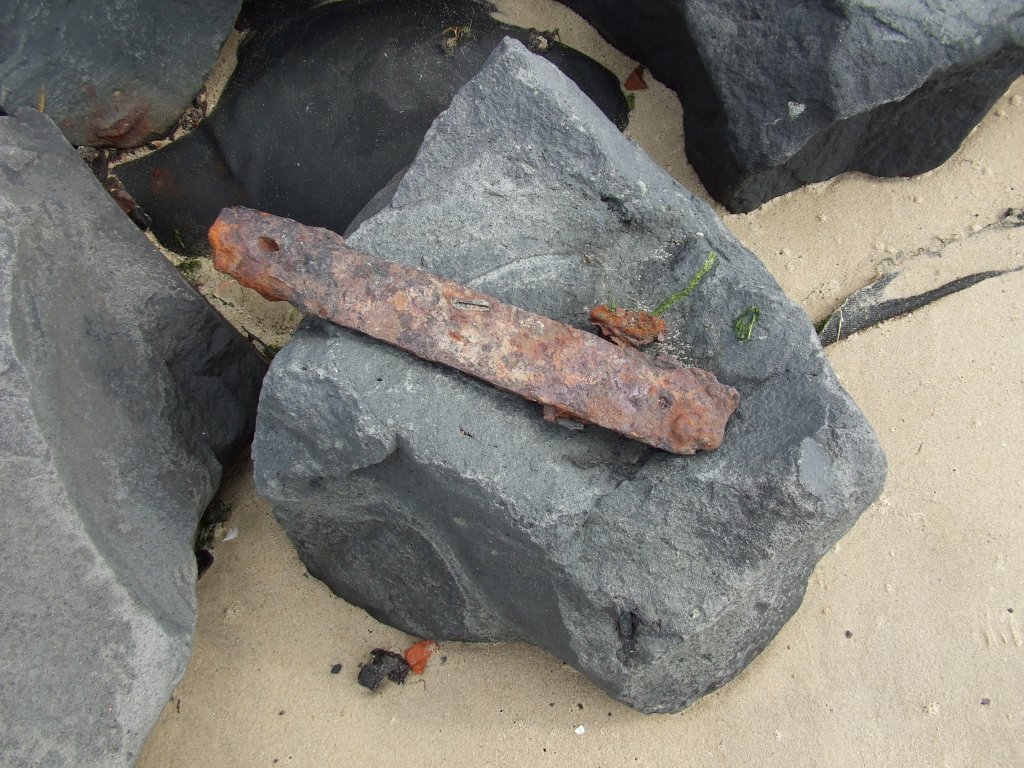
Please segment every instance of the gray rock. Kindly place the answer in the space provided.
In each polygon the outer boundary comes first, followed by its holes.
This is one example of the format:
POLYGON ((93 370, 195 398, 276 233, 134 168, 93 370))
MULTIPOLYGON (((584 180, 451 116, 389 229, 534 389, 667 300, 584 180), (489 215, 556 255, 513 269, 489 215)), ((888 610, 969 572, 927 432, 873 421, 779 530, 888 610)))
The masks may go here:
POLYGON ((21 106, 36 106, 44 93, 46 110, 74 145, 133 147, 170 130, 198 92, 238 14, 241 0, 219 0, 197 4, 188 0, 106 0, 99 9, 94 3, 57 3, 34 0, 7 1, 0 13, 0 104, 8 113, 21 106))
POLYGON ((678 92, 683 103, 688 157, 710 193, 732 211, 743 212, 807 183, 824 180, 850 169, 882 176, 907 176, 930 170, 946 160, 997 99, 1024 70, 1024 8, 1018 0, 979 0, 967 3, 950 0, 767 0, 642 0, 625 4, 615 0, 564 0, 592 23, 614 44, 650 67, 654 75, 678 92))
POLYGON ((807 316, 784 295, 765 267, 730 234, 713 213, 614 128, 569 80, 517 43, 506 40, 434 124, 390 203, 354 233, 349 243, 374 254, 431 270, 536 312, 583 326, 590 306, 602 302, 649 309, 687 284, 713 249, 719 259, 690 296, 667 311, 671 334, 663 349, 739 388, 743 398, 719 451, 674 457, 592 426, 577 431, 543 421, 538 406, 354 333, 311 318, 274 361, 263 390, 254 448, 257 482, 312 574, 378 618, 421 637, 468 640, 526 639, 570 663, 619 700, 647 712, 678 711, 735 676, 768 643, 801 602, 809 572, 882 489, 886 464, 872 431, 829 367, 807 316), (751 304, 762 310, 749 342, 738 342, 732 323, 751 304))
POLYGON ((263 362, 189 286, 116 205, 48 118, 27 108, 0 120, 0 488, 4 533, 0 563, 0 752, 4 766, 129 766, 187 665, 195 619, 196 562, 191 548, 197 520, 219 483, 222 463, 231 460, 252 433, 263 362))

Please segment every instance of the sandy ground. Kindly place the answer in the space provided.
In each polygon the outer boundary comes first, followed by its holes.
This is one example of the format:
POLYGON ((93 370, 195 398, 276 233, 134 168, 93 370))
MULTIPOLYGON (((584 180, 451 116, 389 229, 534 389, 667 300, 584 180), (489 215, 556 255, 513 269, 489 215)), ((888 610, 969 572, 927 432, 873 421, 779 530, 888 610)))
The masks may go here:
MULTIPOLYGON (((226 480, 221 497, 232 505, 237 538, 217 544, 215 563, 199 583, 199 618, 193 660, 140 757, 139 766, 607 766, 925 766, 1024 765, 1024 469, 1019 440, 1024 431, 1024 272, 991 280, 830 347, 831 363, 880 436, 891 466, 885 493, 814 570, 803 606, 761 656, 733 682, 678 715, 642 715, 609 699, 582 676, 545 653, 524 644, 444 644, 421 679, 374 694, 356 684, 358 666, 375 646, 401 650, 414 639, 373 620, 308 576, 265 502, 254 494, 250 465, 239 466, 226 480)), ((990 227, 1011 207, 1024 207, 1024 85, 1019 79, 945 166, 914 179, 882 180, 851 174, 792 193, 749 214, 723 216, 728 226, 769 266, 789 296, 818 320, 882 271, 913 265, 914 289, 929 288, 967 272, 1024 263, 1024 230, 990 227)), ((687 186, 707 198, 682 152, 681 110, 675 96, 648 77, 652 89, 638 94, 631 136, 687 186)), ((572 13, 545 0, 507 2, 505 19, 541 29, 559 28, 562 38, 625 77, 635 64, 612 50, 572 13)), ((259 325, 261 306, 251 303, 249 322, 259 325)))

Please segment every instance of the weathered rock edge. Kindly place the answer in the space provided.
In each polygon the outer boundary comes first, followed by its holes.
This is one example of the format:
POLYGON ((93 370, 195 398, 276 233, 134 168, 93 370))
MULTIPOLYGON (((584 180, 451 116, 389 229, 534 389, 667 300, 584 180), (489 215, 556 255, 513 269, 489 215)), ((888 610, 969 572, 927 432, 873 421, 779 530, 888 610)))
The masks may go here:
POLYGON ((880 176, 910 176, 933 169, 949 158, 973 128, 1024 69, 1024 8, 1018 0, 982 0, 978 2, 895 0, 891 2, 774 0, 752 3, 747 0, 563 0, 620 49, 648 66, 655 76, 678 93, 683 104, 687 155, 709 193, 734 212, 747 212, 790 190, 853 170, 880 176))
POLYGON ((105 0, 99 10, 94 3, 59 3, 12 0, 0 12, 0 104, 6 111, 42 105, 74 145, 133 147, 169 132, 198 92, 215 61, 239 11, 241 0, 219 0, 198 4, 189 0, 105 0))
POLYGON ((111 199, 48 117, 27 109, 0 119, 0 482, 4 536, 0 548, 0 752, 4 766, 132 766, 149 731, 186 668, 196 618, 194 536, 197 519, 219 485, 222 463, 231 461, 251 437, 264 363, 179 275, 111 199))
POLYGON ((730 234, 712 212, 613 128, 571 82, 513 41, 505 41, 436 121, 390 203, 353 233, 349 244, 378 256, 426 268, 533 311, 582 326, 591 305, 609 301, 650 310, 660 299, 686 285, 712 249, 719 259, 691 296, 669 310, 666 350, 738 388, 743 396, 720 450, 677 458, 596 428, 574 431, 543 421, 537 406, 353 333, 310 318, 272 364, 261 398, 254 450, 256 481, 312 574, 381 620, 424 638, 473 640, 526 639, 570 663, 614 697, 646 713, 678 711, 732 678, 758 654, 799 606, 810 570, 883 488, 885 459, 871 429, 829 368, 807 316, 785 297, 765 267, 730 234), (762 310, 750 342, 737 342, 731 321, 751 304, 762 310))

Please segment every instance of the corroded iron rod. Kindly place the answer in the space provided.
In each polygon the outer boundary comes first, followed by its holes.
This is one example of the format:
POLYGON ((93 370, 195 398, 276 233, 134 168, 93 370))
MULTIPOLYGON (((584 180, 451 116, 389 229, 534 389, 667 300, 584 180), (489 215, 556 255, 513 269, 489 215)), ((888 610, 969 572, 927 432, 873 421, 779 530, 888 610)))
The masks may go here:
POLYGON ((667 356, 654 357, 500 301, 426 271, 369 256, 349 248, 340 235, 246 208, 225 208, 209 232, 216 268, 273 300, 286 300, 301 310, 399 347, 425 359, 443 364, 545 405, 547 417, 566 416, 605 427, 652 446, 683 455, 719 447, 725 427, 740 398, 735 389, 722 384, 708 371, 687 367, 667 356))

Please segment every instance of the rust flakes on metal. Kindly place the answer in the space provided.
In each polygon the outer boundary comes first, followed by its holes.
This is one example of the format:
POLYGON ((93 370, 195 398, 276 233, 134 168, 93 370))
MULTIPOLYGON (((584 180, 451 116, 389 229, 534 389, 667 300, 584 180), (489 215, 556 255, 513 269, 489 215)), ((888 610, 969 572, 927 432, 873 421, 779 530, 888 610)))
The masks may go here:
POLYGON ((246 208, 225 208, 209 232, 215 267, 269 299, 288 301, 301 310, 394 345, 425 359, 445 365, 549 407, 546 412, 605 427, 650 445, 681 455, 719 447, 729 418, 739 403, 739 394, 706 371, 687 367, 667 356, 653 357, 631 347, 615 345, 597 336, 516 307, 426 271, 369 256, 348 247, 340 235, 246 208))
POLYGON ((591 309, 590 320, 600 331, 604 337, 620 346, 639 347, 647 346, 657 341, 664 341, 666 332, 666 323, 664 319, 640 310, 615 309, 603 304, 591 309))

